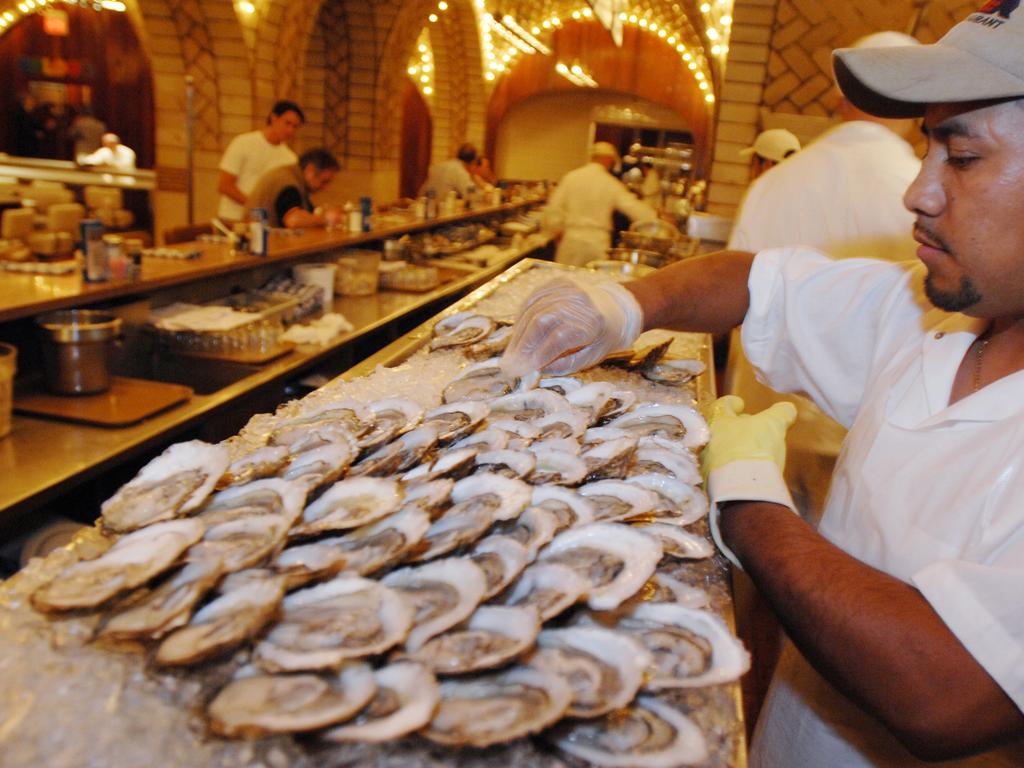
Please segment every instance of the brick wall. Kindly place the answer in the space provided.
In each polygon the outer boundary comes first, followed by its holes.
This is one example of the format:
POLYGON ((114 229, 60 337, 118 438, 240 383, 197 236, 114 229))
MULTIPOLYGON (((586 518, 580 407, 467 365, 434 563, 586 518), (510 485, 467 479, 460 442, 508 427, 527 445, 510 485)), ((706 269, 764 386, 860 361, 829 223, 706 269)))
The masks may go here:
POLYGON ((959 0, 861 0, 855 4, 844 0, 734 0, 732 33, 720 103, 708 211, 732 217, 748 184, 748 159, 738 156, 738 150, 750 145, 761 129, 783 127, 793 131, 806 143, 832 124, 832 114, 837 96, 831 87, 831 50, 851 43, 869 32, 890 29, 912 33, 925 44, 936 40, 976 6, 959 0))

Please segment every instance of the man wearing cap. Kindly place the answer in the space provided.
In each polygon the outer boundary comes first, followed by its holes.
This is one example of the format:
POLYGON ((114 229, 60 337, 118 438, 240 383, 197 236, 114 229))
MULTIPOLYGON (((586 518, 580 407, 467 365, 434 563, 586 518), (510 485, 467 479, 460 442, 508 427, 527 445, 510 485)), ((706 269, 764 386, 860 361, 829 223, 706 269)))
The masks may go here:
POLYGON ((918 261, 832 260, 810 248, 788 247, 749 253, 730 251, 677 263, 628 285, 549 284, 529 298, 502 363, 509 371, 540 369, 555 376, 591 365, 650 327, 717 332, 743 322, 743 349, 774 387, 803 391, 850 430, 818 530, 794 514, 782 476, 785 430, 796 414, 785 402, 751 416, 731 395, 716 402, 702 459, 711 506, 710 527, 722 551, 749 574, 781 620, 790 639, 755 731, 749 763, 755 768, 918 766, 938 759, 957 767, 1024 766, 1024 428, 1024 121, 1024 12, 991 2, 932 45, 838 50, 834 57, 838 83, 857 108, 894 118, 923 116, 929 152, 903 200, 913 215, 918 261))
POLYGON ((626 186, 611 174, 611 170, 619 164, 619 156, 615 147, 607 142, 596 142, 591 150, 589 163, 566 174, 551 195, 543 211, 542 224, 545 231, 559 238, 556 256, 556 262, 577 266, 584 266, 592 261, 606 258, 606 253, 611 244, 612 214, 617 210, 634 222, 653 220, 658 217, 655 209, 632 194, 626 186))
POLYGON ((742 149, 739 153, 741 157, 751 158, 751 180, 759 177, 765 172, 802 148, 797 136, 785 129, 768 129, 759 133, 752 146, 742 149))

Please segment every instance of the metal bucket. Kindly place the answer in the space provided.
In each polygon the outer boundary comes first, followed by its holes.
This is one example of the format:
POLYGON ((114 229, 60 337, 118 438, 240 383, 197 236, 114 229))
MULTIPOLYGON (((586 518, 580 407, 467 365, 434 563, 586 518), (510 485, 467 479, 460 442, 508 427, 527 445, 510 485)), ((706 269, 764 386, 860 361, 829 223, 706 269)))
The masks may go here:
POLYGON ((110 386, 109 358, 113 341, 121 334, 122 320, 113 314, 101 311, 72 309, 59 311, 40 316, 35 320, 41 331, 46 387, 56 394, 92 394, 106 391, 110 386))

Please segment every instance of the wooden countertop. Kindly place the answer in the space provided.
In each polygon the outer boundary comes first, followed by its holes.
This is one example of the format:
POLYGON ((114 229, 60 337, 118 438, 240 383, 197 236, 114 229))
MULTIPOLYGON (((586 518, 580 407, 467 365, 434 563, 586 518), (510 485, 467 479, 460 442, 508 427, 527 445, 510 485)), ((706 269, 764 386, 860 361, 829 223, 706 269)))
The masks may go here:
POLYGON ((336 298, 334 310, 343 314, 356 328, 325 347, 299 347, 283 356, 255 369, 253 373, 211 394, 194 394, 190 400, 135 425, 115 429, 89 426, 14 414, 11 433, 0 441, 0 476, 5 480, 0 486, 0 528, 4 517, 36 508, 78 484, 90 479, 146 451, 174 441, 175 437, 246 395, 266 385, 297 377, 353 343, 414 311, 462 294, 486 282, 529 253, 525 251, 504 258, 488 267, 468 271, 431 291, 421 293, 382 291, 370 296, 336 298))
POLYGON ((196 259, 175 259, 148 257, 144 259, 141 277, 132 281, 84 282, 81 271, 65 275, 46 275, 22 273, 0 273, 0 323, 49 311, 81 306, 126 296, 149 293, 160 289, 199 281, 209 277, 247 271, 261 265, 292 261, 337 249, 349 248, 407 234, 492 216, 497 213, 512 213, 540 202, 538 198, 523 200, 426 220, 411 220, 353 235, 341 230, 310 229, 293 232, 272 232, 269 244, 269 256, 261 257, 234 253, 226 244, 192 243, 173 246, 177 250, 201 250, 201 256, 196 259))

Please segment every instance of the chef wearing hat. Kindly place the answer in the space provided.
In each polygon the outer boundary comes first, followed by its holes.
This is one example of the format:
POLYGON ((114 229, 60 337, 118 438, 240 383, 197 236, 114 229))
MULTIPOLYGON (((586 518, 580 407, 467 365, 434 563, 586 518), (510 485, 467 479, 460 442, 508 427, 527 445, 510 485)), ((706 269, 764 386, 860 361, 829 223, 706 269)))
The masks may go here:
POLYGON ((738 152, 743 157, 752 157, 751 172, 751 179, 757 178, 770 168, 801 149, 801 144, 797 136, 785 129, 776 128, 763 131, 757 136, 753 145, 738 152))
POLYGON ((620 162, 619 153, 613 145, 607 142, 596 142, 591 149, 589 163, 566 174, 550 197, 543 213, 543 226, 545 231, 559 238, 556 258, 557 262, 577 266, 584 266, 591 261, 604 259, 611 242, 612 214, 617 210, 635 222, 657 219, 657 212, 651 206, 635 197, 611 172, 620 162))

